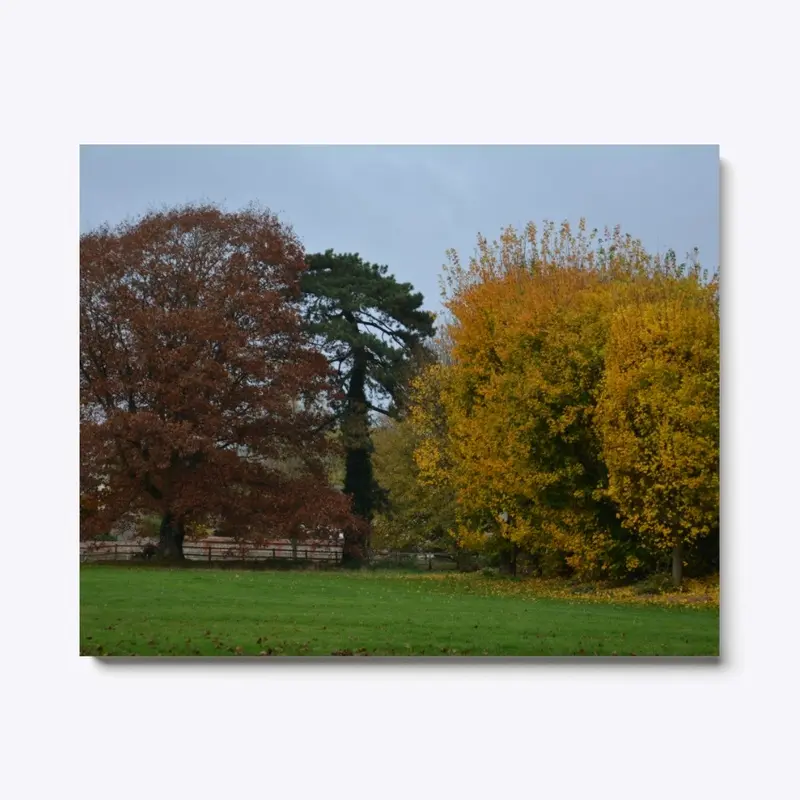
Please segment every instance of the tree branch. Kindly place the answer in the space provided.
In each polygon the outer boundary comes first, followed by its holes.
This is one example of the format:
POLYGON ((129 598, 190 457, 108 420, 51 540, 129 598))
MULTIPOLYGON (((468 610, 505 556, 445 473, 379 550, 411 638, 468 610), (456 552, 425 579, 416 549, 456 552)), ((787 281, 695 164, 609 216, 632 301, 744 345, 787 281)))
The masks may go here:
POLYGON ((374 411, 383 415, 389 418, 394 418, 392 417, 396 416, 389 411, 378 407, 374 405, 367 401, 365 405, 368 409, 374 411))
POLYGON ((363 321, 363 324, 377 329, 392 338, 403 346, 408 344, 400 331, 396 331, 386 327, 372 315, 366 311, 362 310, 358 313, 368 318, 369 321, 363 321))

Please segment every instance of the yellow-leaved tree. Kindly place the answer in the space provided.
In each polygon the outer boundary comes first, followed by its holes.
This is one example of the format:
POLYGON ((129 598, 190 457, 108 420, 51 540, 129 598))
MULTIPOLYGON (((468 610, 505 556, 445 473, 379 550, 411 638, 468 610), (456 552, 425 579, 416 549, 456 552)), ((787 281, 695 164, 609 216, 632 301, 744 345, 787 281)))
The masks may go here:
POLYGON ((464 268, 453 253, 445 276, 450 323, 445 327, 451 350, 448 366, 441 365, 418 380, 418 395, 427 399, 411 413, 422 433, 417 455, 422 479, 449 483, 457 497, 459 543, 472 547, 498 540, 508 542, 512 558, 520 550, 530 555, 535 568, 569 568, 582 574, 607 573, 626 559, 618 551, 629 546, 613 533, 619 526, 610 501, 601 491, 605 477, 597 434, 591 423, 596 388, 602 374, 602 354, 617 284, 641 273, 648 264, 640 243, 617 232, 609 233, 606 248, 581 223, 575 235, 566 224, 557 229, 550 223, 540 233, 533 224, 520 233, 509 227, 495 243, 479 237, 477 253, 464 268), (430 409, 439 407, 437 436, 429 425, 430 409))
MULTIPOLYGON (((636 490, 637 448, 625 454, 634 461, 623 481, 623 463, 611 455, 615 478, 610 482, 609 452, 620 454, 613 441, 612 388, 617 377, 606 379, 609 357, 630 358, 635 369, 644 364, 634 350, 624 351, 617 341, 625 319, 657 316, 667 297, 688 309, 714 309, 715 286, 700 278, 699 268, 678 264, 673 254, 651 257, 638 241, 615 230, 600 238, 581 223, 576 234, 567 225, 505 229, 498 243, 479 237, 476 255, 463 267, 454 252, 445 273, 445 296, 449 318, 444 327, 448 357, 416 378, 410 417, 417 439, 414 455, 418 467, 418 481, 447 488, 456 498, 456 525, 459 546, 507 553, 523 552, 532 568, 551 573, 566 570, 583 577, 617 578, 652 572, 659 562, 664 540, 638 523, 646 517, 631 510, 636 490)), ((651 493, 639 503, 647 507, 648 520, 663 517, 661 506, 669 496, 651 493)), ((665 331, 664 355, 687 333, 676 324, 665 331)), ((691 442, 679 445, 686 461, 694 449, 708 450, 697 438, 699 429, 686 433, 691 442)), ((687 546, 707 531, 704 521, 678 536, 687 546)), ((715 489, 697 500, 704 520, 715 489)), ((718 381, 718 362, 708 353, 707 372, 718 381)), ((675 364, 675 369, 691 383, 689 364, 675 364)), ((621 375, 631 366, 610 364, 621 375)), ((691 312, 683 324, 698 325, 691 312)), ((653 405, 640 413, 660 415, 653 405)), ((717 474, 712 457, 707 469, 717 474)))
POLYGON ((608 495, 616 502, 623 525, 645 539, 653 548, 672 551, 672 583, 681 585, 685 551, 716 528, 719 520, 719 323, 716 285, 689 279, 682 282, 664 282, 662 298, 621 308, 613 315, 606 355, 605 374, 596 415, 603 443, 603 455, 609 472, 608 495))

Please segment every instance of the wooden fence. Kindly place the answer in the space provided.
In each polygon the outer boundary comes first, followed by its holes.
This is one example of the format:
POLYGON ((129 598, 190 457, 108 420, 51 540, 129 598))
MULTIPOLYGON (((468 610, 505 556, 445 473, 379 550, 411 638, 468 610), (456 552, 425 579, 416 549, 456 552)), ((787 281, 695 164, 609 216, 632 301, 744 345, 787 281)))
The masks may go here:
MULTIPOLYGON (((224 562, 267 561, 273 560, 319 562, 337 564, 341 562, 343 546, 335 541, 325 540, 298 540, 294 542, 287 539, 258 542, 238 542, 220 537, 210 537, 203 540, 188 540, 184 542, 185 559, 193 561, 224 562)), ((147 559, 149 550, 152 554, 158 542, 152 538, 138 538, 125 541, 85 541, 80 543, 80 562, 110 562, 147 559)), ((430 570, 457 569, 457 564, 452 555, 441 553, 407 553, 392 551, 374 551, 369 559, 374 563, 414 566, 430 570)))
MULTIPOLYGON (((187 560, 216 562, 231 561, 297 560, 340 563, 343 547, 333 542, 310 540, 303 541, 279 540, 256 543, 214 540, 184 541, 184 555, 187 560)), ((138 560, 147 557, 148 550, 157 546, 157 540, 140 538, 132 541, 108 541, 80 542, 80 560, 86 562, 138 560)))

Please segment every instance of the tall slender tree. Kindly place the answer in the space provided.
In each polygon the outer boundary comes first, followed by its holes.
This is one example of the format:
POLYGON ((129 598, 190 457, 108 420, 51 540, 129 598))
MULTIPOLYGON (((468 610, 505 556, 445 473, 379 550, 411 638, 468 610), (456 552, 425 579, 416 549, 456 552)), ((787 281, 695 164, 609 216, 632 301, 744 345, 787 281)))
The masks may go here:
MULTIPOLYGON (((353 512, 369 523, 376 500, 376 487, 371 463, 370 413, 394 415, 403 402, 406 380, 424 349, 425 340, 434 333, 434 314, 422 309, 423 297, 410 283, 401 283, 388 273, 388 267, 369 263, 352 253, 337 254, 328 250, 307 257, 308 268, 301 281, 304 298, 304 311, 307 328, 333 367, 342 395, 335 408, 345 450, 344 492, 353 498, 353 512)), ((345 537, 345 563, 356 565, 363 559, 365 544, 362 534, 350 530, 345 537)))
POLYGON ((688 280, 665 288, 664 298, 657 302, 635 305, 615 313, 609 336, 605 374, 596 415, 603 438, 604 454, 609 472, 608 495, 613 498, 626 525, 637 532, 655 551, 666 550, 672 553, 672 581, 677 588, 683 580, 683 562, 701 539, 711 536, 719 526, 719 320, 715 286, 688 280))

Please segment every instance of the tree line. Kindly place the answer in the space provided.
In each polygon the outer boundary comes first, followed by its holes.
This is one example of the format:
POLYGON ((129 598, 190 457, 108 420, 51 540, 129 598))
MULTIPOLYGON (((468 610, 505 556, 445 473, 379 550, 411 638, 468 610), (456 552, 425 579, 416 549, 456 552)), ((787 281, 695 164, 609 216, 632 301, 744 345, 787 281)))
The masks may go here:
POLYGON ((186 533, 210 523, 224 534, 242 538, 293 537, 334 529, 345 532, 344 562, 358 564, 364 558, 375 489, 370 469, 369 412, 391 414, 406 371, 421 340, 433 333, 433 315, 420 309, 424 298, 409 284, 397 282, 384 267, 367 263, 354 254, 306 254, 294 231, 269 212, 255 207, 229 214, 212 205, 188 206, 150 214, 112 228, 104 226, 80 237, 80 423, 81 533, 85 538, 104 534, 125 515, 154 514, 160 519, 158 556, 181 560, 186 533), (330 484, 332 466, 343 456, 346 465, 343 492, 330 484))
POLYGON ((505 230, 496 243, 479 237, 475 255, 464 265, 452 251, 442 280, 447 318, 439 329, 438 359, 415 377, 407 415, 377 434, 379 475, 396 499, 376 526, 388 540, 414 547, 415 540, 491 555, 514 570, 520 557, 538 574, 625 580, 670 570, 674 584, 680 585, 685 567, 697 574, 718 570, 719 514, 719 300, 717 275, 703 271, 695 255, 681 264, 673 253, 650 255, 639 241, 616 230, 587 232, 584 221, 574 232, 568 224, 505 230))
POLYGON ((80 242, 81 535, 96 537, 126 515, 146 513, 159 516, 159 557, 180 559, 185 535, 203 524, 240 538, 301 535, 335 529, 345 532, 345 563, 359 565, 371 546, 481 554, 513 570, 520 559, 537 573, 627 579, 671 568, 676 583, 685 568, 701 573, 718 567, 719 343, 717 278, 704 273, 695 259, 679 264, 674 254, 651 255, 631 236, 551 225, 504 231, 498 243, 479 237, 475 255, 464 265, 452 250, 442 278, 445 312, 439 320, 423 308, 423 296, 379 266, 350 253, 307 253, 291 228, 257 206, 230 214, 208 204, 147 214, 137 221, 84 233, 80 242))

